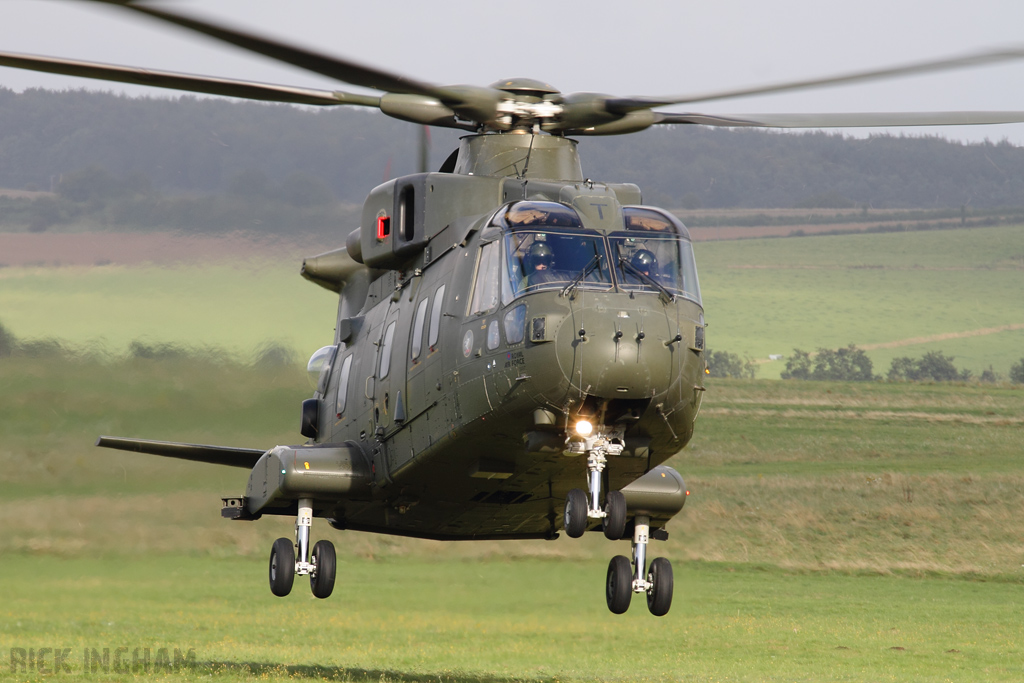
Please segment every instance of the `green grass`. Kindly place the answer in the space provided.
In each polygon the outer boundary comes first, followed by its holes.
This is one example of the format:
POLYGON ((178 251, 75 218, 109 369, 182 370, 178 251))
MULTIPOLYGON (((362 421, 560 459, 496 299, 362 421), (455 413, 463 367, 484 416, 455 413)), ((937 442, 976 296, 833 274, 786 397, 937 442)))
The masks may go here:
MULTIPOLYGON (((853 342, 861 346, 1024 323, 1024 226, 699 243, 697 253, 711 347, 765 360, 771 354, 791 355, 793 349, 837 348, 853 342)), ((304 357, 331 340, 337 297, 299 277, 297 259, 275 264, 244 262, 183 267, 5 268, 0 271, 0 321, 19 338, 57 337, 79 345, 98 344, 120 354, 132 340, 221 347, 244 356, 263 343, 278 342, 295 349, 304 357)), ((990 365, 1004 376, 1024 354, 1024 328, 980 336, 950 339, 869 351, 877 373, 885 374, 893 357, 922 355, 926 351, 941 350, 977 376, 990 365)), ((760 365, 760 377, 777 378, 785 363, 773 362, 760 365)))
MULTIPOLYGON (((1024 226, 976 229, 700 243, 697 252, 711 348, 767 359, 770 354, 790 355, 794 349, 837 348, 852 343, 861 346, 1024 323, 1024 226)), ((877 373, 884 374, 895 356, 920 356, 926 351, 941 350, 977 375, 990 365, 1005 376, 1011 364, 1024 357, 1024 329, 983 336, 943 340, 869 352, 877 373)), ((784 362, 762 364, 759 377, 778 377, 784 362)))
POLYGON ((206 491, 225 482, 227 476, 241 471, 233 468, 207 467, 199 479, 189 463, 92 448, 97 436, 101 434, 260 448, 304 441, 298 432, 300 402, 311 393, 304 371, 296 367, 255 367, 195 358, 159 361, 140 359, 116 362, 48 356, 39 358, 0 358, 0 495, 7 497, 32 496, 54 491, 86 495, 201 488, 206 491))
MULTIPOLYGON (((292 518, 229 523, 219 517, 220 496, 242 494, 248 474, 244 470, 96 449, 95 436, 105 434, 255 447, 298 442, 299 403, 311 391, 299 367, 254 367, 217 357, 152 360, 68 356, 0 360, 0 679, 35 680, 41 676, 9 672, 8 647, 71 647, 79 667, 82 647, 193 647, 199 666, 153 679, 272 680, 326 678, 379 681, 646 680, 742 681, 1019 680, 1024 674, 1020 612, 1024 588, 1024 475, 1020 468, 1024 389, 1007 385, 844 383, 710 380, 694 441, 670 463, 682 472, 693 495, 652 552, 674 559, 677 599, 668 618, 653 619, 639 600, 622 619, 608 614, 601 598, 606 559, 629 544, 610 544, 598 534, 576 541, 445 544, 330 530, 318 519, 313 534, 339 546, 339 584, 331 600, 315 601, 301 583, 289 599, 274 599, 266 587, 265 562, 273 538, 293 535, 292 518)), ((883 341, 1024 321, 1020 228, 699 244, 712 347, 751 355, 883 341), (857 254, 883 269, 727 268, 739 265, 862 265, 857 254), (975 270, 932 270, 953 262, 975 270), (890 269, 909 262, 926 268, 890 269)), ((258 270, 220 267, 176 269, 0 270, 1 321, 18 337, 63 337, 81 345, 100 338, 118 352, 134 339, 225 347, 242 355, 272 339, 307 351, 329 341, 335 301, 284 266, 258 270)), ((954 340, 1001 371, 1023 354, 1018 332, 954 340)), ((917 356, 934 347, 964 359, 951 341, 871 352, 880 373, 884 354, 917 356)), ((76 673, 59 679, 122 680, 125 676, 76 673)))
POLYGON ((244 262, 174 268, 104 266, 89 268, 3 268, 0 273, 0 320, 17 338, 58 338, 79 346, 95 346, 120 354, 135 340, 202 347, 218 347, 240 355, 249 355, 259 346, 272 341, 308 354, 332 341, 338 297, 299 276, 299 261, 278 264, 244 262))
MULTIPOLYGON (((9 558, 0 567, 0 578, 8 595, 0 609, 0 640, 4 647, 71 647, 73 671, 59 679, 120 680, 121 676, 82 675, 82 648, 194 648, 197 667, 159 680, 259 680, 334 679, 365 681, 766 681, 938 681, 1019 680, 1022 673, 1024 587, 1002 583, 895 577, 804 574, 716 564, 676 563, 676 600, 667 618, 654 619, 639 600, 621 618, 607 613, 602 601, 604 561, 564 561, 342 560, 335 595, 323 602, 312 598, 302 581, 287 599, 274 598, 266 588, 264 559, 135 558, 42 561, 31 557, 9 558)), ((27 672, 10 679, 35 680, 44 678, 27 672)))

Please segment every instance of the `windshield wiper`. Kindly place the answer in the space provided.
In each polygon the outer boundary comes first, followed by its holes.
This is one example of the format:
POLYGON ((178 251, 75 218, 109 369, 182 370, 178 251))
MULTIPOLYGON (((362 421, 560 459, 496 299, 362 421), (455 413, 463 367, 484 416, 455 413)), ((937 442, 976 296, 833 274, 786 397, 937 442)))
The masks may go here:
POLYGON ((586 277, 600 262, 601 258, 601 254, 595 253, 594 257, 588 263, 567 286, 561 290, 561 296, 565 296, 569 293, 574 291, 582 282, 586 277))
POLYGON ((666 287, 638 269, 634 266, 624 257, 619 256, 619 264, 637 277, 645 283, 659 290, 661 297, 667 298, 666 304, 674 301, 675 297, 666 287))

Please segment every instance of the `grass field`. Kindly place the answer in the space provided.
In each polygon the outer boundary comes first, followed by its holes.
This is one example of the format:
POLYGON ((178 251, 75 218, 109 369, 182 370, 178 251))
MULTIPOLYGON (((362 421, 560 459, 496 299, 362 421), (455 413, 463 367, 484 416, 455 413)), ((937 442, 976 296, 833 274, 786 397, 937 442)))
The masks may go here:
MULTIPOLYGON (((938 350, 956 357, 956 365, 978 374, 990 365, 1005 376, 1011 364, 1024 356, 1024 327, 980 336, 955 337, 965 332, 1024 323, 1024 226, 977 229, 813 237, 705 243, 696 246, 707 319, 709 346, 765 360, 770 354, 790 355, 794 349, 838 348, 852 343, 866 347, 923 337, 950 337, 946 339, 868 351, 877 373, 884 374, 894 356, 921 356, 925 351, 938 350)), ((762 364, 759 377, 778 377, 784 362, 762 364)))
MULTIPOLYGON (((1024 352, 1024 226, 713 242, 696 245, 711 347, 766 361, 770 354, 791 355, 794 349, 838 348, 853 343, 868 349, 878 374, 886 373, 892 358, 940 350, 977 375, 990 366, 1003 377, 1024 352)), ((120 353, 134 340, 220 347, 246 355, 262 344, 276 342, 293 347, 303 359, 331 339, 337 298, 298 276, 300 260, 292 254, 282 261, 244 261, 173 268, 118 266, 46 268, 11 267, 0 269, 0 322, 21 338, 57 337, 80 345, 97 344, 120 353)), ((761 363, 759 377, 777 378, 785 363, 777 361, 761 363)))
POLYGON ((171 268, 113 266, 61 268, 5 268, 0 271, 0 321, 19 338, 58 338, 77 345, 123 353, 130 342, 137 341, 218 347, 245 356, 263 344, 277 343, 302 351, 303 359, 319 347, 332 342, 338 297, 298 276, 301 259, 281 264, 247 262, 171 268))
MULTIPOLYGON (((1024 678, 1024 555, 1023 388, 1008 385, 844 383, 711 380, 692 444, 672 461, 694 493, 652 553, 673 559, 678 584, 671 614, 655 620, 638 600, 623 618, 607 613, 602 596, 606 559, 629 548, 597 538, 447 544, 331 530, 319 520, 313 534, 339 546, 339 585, 329 601, 315 601, 301 583, 287 600, 273 598, 266 587, 266 556, 273 538, 292 535, 294 519, 228 522, 219 517, 220 497, 243 493, 246 471, 96 449, 95 436, 105 434, 255 447, 298 442, 299 403, 311 392, 299 366, 256 367, 215 355, 153 360, 102 355, 0 359, 0 679, 121 680, 131 674, 81 672, 82 648, 193 648, 197 665, 180 671, 139 674, 146 680, 179 680, 536 681, 646 680, 743 681, 1016 681, 1024 678), (10 648, 70 647, 72 672, 53 675, 8 667, 10 648)), ((1024 354, 1024 329, 956 337, 958 333, 1024 324, 1024 228, 988 228, 960 231, 818 237, 699 244, 698 253, 712 347, 761 358, 799 348, 887 345, 869 352, 882 374, 892 357, 939 349, 977 374, 991 363, 1001 373, 1024 354), (895 341, 944 336, 942 340, 891 347, 895 341)), ((0 321, 19 338, 53 337, 120 353, 134 340, 226 349, 243 359, 268 340, 289 345, 302 357, 330 340, 336 300, 297 275, 298 262, 268 266, 0 268, 0 321)), ((782 364, 763 364, 761 377, 776 376, 782 364)))
POLYGON ((82 648, 194 648, 197 665, 184 671, 148 674, 160 680, 263 680, 506 681, 677 680, 936 681, 1019 680, 1024 673, 1024 529, 1024 476, 1019 469, 1024 390, 1007 387, 712 380, 692 446, 672 460, 694 493, 653 553, 672 558, 677 576, 676 601, 668 617, 655 620, 637 600, 623 618, 607 613, 602 596, 606 559, 629 548, 597 538, 449 544, 335 531, 317 520, 313 537, 332 539, 340 550, 339 586, 327 602, 313 599, 301 581, 288 599, 273 598, 266 587, 266 556, 273 538, 292 535, 294 519, 276 518, 247 523, 219 519, 220 496, 242 493, 246 471, 96 449, 91 444, 99 432, 259 447, 297 441, 298 404, 309 392, 301 370, 182 360, 108 360, 0 359, 0 656, 0 677, 18 681, 44 678, 30 671, 9 672, 9 648, 70 647, 72 671, 58 680, 123 680, 124 674, 82 674, 82 648))
MULTIPOLYGON (((56 679, 122 680, 125 676, 82 673, 84 648, 170 649, 195 650, 196 666, 176 673, 149 674, 158 680, 245 680, 470 681, 475 683, 517 681, 880 681, 1014 681, 1024 673, 1021 587, 997 583, 797 574, 699 563, 677 563, 677 604, 666 618, 655 620, 637 603, 622 618, 609 615, 599 599, 604 577, 603 561, 459 561, 410 558, 394 561, 342 560, 335 597, 319 602, 300 585, 288 599, 273 598, 264 584, 262 559, 153 558, 52 560, 18 557, 0 565, 0 580, 11 593, 0 608, 2 644, 21 648, 68 647, 70 672, 56 679)), ((54 680, 28 671, 14 676, 6 665, 1 676, 19 680, 54 680)))

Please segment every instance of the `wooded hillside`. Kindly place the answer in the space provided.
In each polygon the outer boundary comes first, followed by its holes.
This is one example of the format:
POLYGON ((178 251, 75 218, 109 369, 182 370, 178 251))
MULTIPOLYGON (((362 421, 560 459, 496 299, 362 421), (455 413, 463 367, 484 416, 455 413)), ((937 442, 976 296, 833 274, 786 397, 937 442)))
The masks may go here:
MULTIPOLYGON (((57 190, 61 179, 92 180, 107 192, 278 198, 297 206, 336 201, 357 203, 383 179, 415 171, 417 128, 373 112, 341 108, 325 110, 191 97, 131 98, 101 92, 28 90, 22 94, 0 88, 0 187, 34 190, 57 190)), ((1008 143, 963 144, 933 137, 878 136, 860 140, 822 133, 786 133, 676 126, 626 136, 581 139, 580 149, 586 175, 597 179, 640 184, 647 202, 672 208, 781 207, 827 207, 918 208, 1020 206, 1024 201, 1024 149, 1008 143)), ((431 166, 436 169, 458 142, 455 131, 432 130, 431 166)))

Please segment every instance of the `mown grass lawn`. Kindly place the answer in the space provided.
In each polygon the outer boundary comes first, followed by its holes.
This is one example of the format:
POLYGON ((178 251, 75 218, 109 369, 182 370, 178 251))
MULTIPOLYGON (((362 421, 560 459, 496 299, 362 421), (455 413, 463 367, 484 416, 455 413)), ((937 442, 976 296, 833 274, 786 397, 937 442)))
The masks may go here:
MULTIPOLYGON (((1017 616, 1024 600, 1024 586, 1012 583, 835 574, 805 574, 719 564, 677 563, 678 586, 672 611, 661 620, 651 616, 639 600, 621 618, 608 613, 603 604, 603 561, 469 560, 409 558, 342 560, 335 595, 324 601, 315 600, 301 582, 287 599, 274 598, 266 587, 264 560, 140 556, 65 560, 22 556, 4 559, 0 573, 6 595, 0 610, 0 637, 6 648, 70 647, 72 672, 59 679, 121 680, 121 676, 82 673, 82 649, 148 648, 195 649, 197 665, 157 680, 260 680, 329 679, 391 681, 675 681, 867 681, 890 680, 936 681, 1019 680, 1023 672, 1024 628, 1017 616)), ((11 675, 12 680, 42 680, 28 671, 11 675)))

